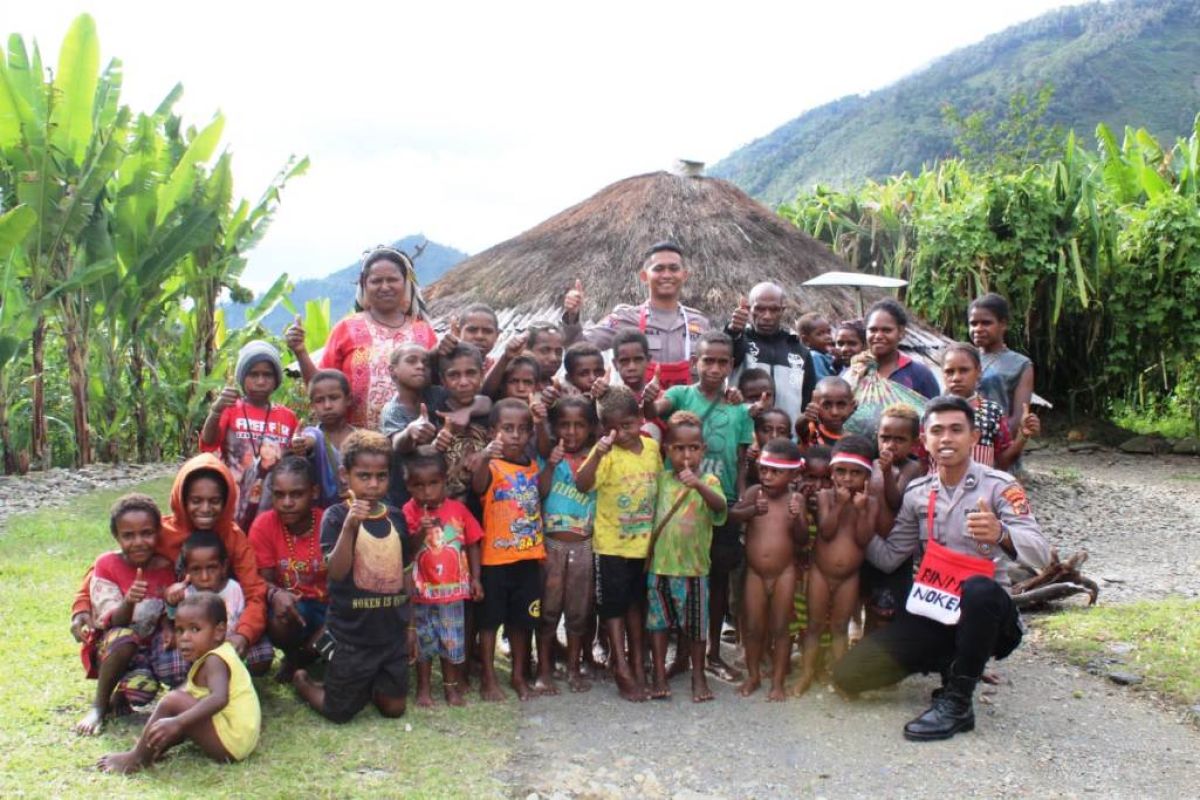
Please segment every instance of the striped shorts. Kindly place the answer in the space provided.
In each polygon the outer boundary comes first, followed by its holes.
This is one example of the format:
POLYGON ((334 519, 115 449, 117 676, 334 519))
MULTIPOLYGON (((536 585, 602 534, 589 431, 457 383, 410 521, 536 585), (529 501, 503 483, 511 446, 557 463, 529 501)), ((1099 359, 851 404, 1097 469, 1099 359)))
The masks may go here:
POLYGON ((649 574, 647 580, 649 603, 646 627, 649 632, 659 632, 678 628, 683 635, 694 641, 705 641, 707 633, 709 620, 708 599, 709 589, 707 576, 672 576, 649 574))

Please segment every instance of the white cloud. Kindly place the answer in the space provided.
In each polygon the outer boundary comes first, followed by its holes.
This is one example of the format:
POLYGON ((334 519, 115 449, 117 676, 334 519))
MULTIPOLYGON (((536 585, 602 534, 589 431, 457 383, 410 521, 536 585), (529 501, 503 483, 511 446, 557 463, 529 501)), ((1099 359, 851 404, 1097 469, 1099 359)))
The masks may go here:
POLYGON ((189 10, 159 2, 44 2, 4 2, 5 30, 37 38, 49 64, 72 17, 86 9, 96 18, 105 59, 118 55, 125 64, 124 98, 136 109, 154 106, 177 80, 186 86, 179 108, 190 122, 201 125, 218 108, 228 116, 225 141, 234 153, 239 192, 254 199, 291 153, 310 155, 313 169, 286 189, 274 227, 251 258, 246 277, 251 286, 265 287, 281 270, 299 276, 322 275, 353 261, 365 246, 416 232, 472 253, 509 237, 622 177, 667 166, 679 156, 712 162, 806 110, 836 97, 882 87, 947 52, 1064 2, 1060 0, 1011 0, 1004 4, 935 0, 904 2, 783 3, 761 0, 716 4, 618 1, 597 6, 561 3, 340 3, 314 5, 217 0, 189 10))

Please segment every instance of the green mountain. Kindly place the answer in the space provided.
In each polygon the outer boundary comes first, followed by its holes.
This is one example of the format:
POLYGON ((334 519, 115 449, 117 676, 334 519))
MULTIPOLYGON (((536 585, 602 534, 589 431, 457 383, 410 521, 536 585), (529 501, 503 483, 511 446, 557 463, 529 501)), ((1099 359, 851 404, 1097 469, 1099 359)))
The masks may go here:
MULTIPOLYGON (((359 263, 355 262, 323 278, 296 280, 291 297, 293 304, 302 311, 306 300, 328 298, 331 302, 331 318, 335 321, 353 311, 356 284, 359 274, 359 263)), ((430 241, 418 234, 395 241, 392 246, 412 256, 424 243, 424 247, 413 261, 421 287, 427 286, 451 268, 467 258, 467 253, 430 241)), ((293 316, 280 304, 262 322, 270 331, 283 332, 293 316)), ((248 306, 230 302, 224 306, 227 326, 232 329, 242 326, 248 306)))
POLYGON ((712 175, 729 179, 754 196, 774 206, 819 183, 845 187, 864 179, 920 170, 922 165, 953 154, 952 133, 942 121, 941 108, 949 103, 965 114, 978 110, 1002 111, 1015 91, 1033 92, 1047 82, 1056 89, 1045 119, 1074 129, 1087 142, 1102 121, 1119 133, 1127 125, 1146 128, 1168 143, 1189 131, 1200 105, 1200 0, 1121 0, 1055 10, 940 58, 925 69, 866 96, 848 96, 809 111, 728 156, 711 169, 712 175))

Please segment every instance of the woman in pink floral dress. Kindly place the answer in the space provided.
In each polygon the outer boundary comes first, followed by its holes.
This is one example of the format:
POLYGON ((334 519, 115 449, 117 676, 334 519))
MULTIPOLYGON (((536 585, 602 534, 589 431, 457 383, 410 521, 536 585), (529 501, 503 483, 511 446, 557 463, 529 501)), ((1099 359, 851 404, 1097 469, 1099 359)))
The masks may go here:
POLYGON ((296 357, 306 383, 318 369, 338 369, 346 375, 350 383, 352 399, 349 421, 354 426, 377 430, 382 407, 395 393, 389 362, 392 351, 399 345, 414 342, 430 350, 436 347, 437 341, 418 289, 414 267, 408 256, 392 247, 378 246, 364 255, 356 295, 356 312, 334 326, 320 355, 319 363, 315 363, 305 349, 303 327, 292 325, 286 335, 288 345, 296 357))

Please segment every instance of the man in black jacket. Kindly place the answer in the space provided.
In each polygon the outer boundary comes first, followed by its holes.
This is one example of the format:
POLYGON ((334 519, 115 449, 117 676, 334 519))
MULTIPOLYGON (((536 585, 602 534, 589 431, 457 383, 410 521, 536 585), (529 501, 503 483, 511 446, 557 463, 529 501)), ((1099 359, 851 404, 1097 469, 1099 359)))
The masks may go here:
POLYGON ((750 292, 748 300, 743 301, 724 330, 734 340, 734 362, 737 372, 754 367, 762 368, 771 374, 775 384, 775 405, 788 413, 794 424, 810 402, 816 379, 810 352, 797 335, 782 325, 783 316, 787 308, 785 292, 779 285, 765 281, 754 286, 750 292))

